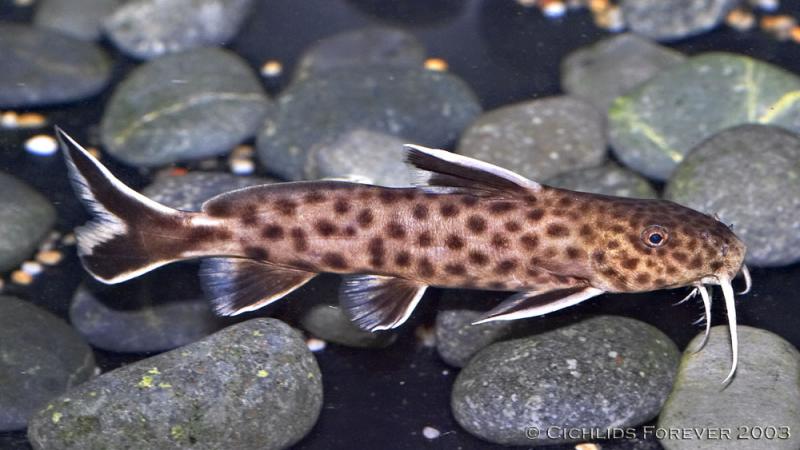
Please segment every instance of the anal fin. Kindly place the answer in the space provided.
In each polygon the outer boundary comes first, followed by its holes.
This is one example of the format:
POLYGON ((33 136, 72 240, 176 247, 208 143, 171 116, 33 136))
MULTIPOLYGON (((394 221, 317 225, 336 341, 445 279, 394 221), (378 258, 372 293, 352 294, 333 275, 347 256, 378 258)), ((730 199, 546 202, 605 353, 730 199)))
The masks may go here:
POLYGON ((398 278, 375 275, 345 275, 340 292, 340 304, 347 315, 359 328, 371 331, 385 330, 397 327, 406 321, 419 302, 427 287, 409 280, 398 278))
POLYGON ((596 288, 584 286, 574 287, 554 290, 543 293, 535 292, 518 292, 479 318, 474 324, 504 320, 512 320, 538 316, 559 310, 579 303, 588 299, 604 293, 604 291, 596 288))
POLYGON ((218 314, 228 316, 256 310, 278 300, 306 283, 316 276, 316 273, 276 266, 272 264, 237 258, 208 258, 201 262, 200 275, 204 290, 211 299, 215 310, 218 314))

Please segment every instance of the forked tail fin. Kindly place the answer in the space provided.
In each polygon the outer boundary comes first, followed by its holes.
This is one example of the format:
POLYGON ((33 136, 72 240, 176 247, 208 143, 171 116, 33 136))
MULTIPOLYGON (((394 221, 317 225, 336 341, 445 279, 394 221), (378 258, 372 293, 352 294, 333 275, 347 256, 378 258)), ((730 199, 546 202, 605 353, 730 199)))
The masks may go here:
POLYGON ((79 256, 86 270, 101 282, 109 284, 123 282, 166 264, 181 259, 186 250, 187 241, 179 238, 189 226, 189 213, 178 211, 160 204, 131 189, 111 174, 109 170, 57 126, 56 132, 68 166, 70 178, 76 193, 89 208, 92 218, 88 223, 76 229, 79 256))

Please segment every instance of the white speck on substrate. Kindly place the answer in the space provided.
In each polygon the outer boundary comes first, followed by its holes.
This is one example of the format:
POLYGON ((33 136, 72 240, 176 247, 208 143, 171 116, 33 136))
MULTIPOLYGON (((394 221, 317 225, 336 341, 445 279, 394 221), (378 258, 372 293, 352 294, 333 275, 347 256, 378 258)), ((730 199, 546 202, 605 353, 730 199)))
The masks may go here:
POLYGON ((326 341, 316 338, 309 338, 306 342, 308 349, 313 352, 316 352, 324 350, 327 344, 326 341))
POLYGON ((578 378, 580 378, 581 375, 580 372, 576 371, 577 370, 574 370, 570 371, 570 373, 573 377, 578 378))
POLYGON ((441 436, 441 432, 437 429, 430 426, 427 426, 423 428, 423 432, 422 432, 424 437, 431 440, 439 438, 441 436))
POLYGON ((640 371, 639 374, 641 377, 645 377, 646 374, 642 371, 640 371))
POLYGON ((549 154, 549 158, 553 160, 558 160, 559 158, 559 154, 556 152, 550 152, 549 154))
POLYGON ((577 360, 575 359, 567 359, 566 361, 568 368, 568 369, 573 370, 577 368, 577 360))
POLYGON ((43 271, 43 267, 40 263, 33 261, 26 261, 22 264, 21 269, 22 271, 32 276, 35 276, 39 274, 43 271))
POLYGON ((56 141, 52 136, 46 135, 36 135, 25 141, 25 148, 30 153, 38 155, 52 155, 57 151, 58 147, 56 141))
POLYGON ((608 356, 612 358, 616 358, 618 356, 618 352, 614 351, 609 351, 608 354, 608 356))
POLYGON ((446 369, 442 370, 442 375, 445 376, 449 375, 450 373, 450 371, 446 369))
POLYGON ((247 175, 252 174, 255 170, 255 164, 252 159, 240 158, 235 158, 230 160, 230 166, 231 172, 237 175, 247 175))

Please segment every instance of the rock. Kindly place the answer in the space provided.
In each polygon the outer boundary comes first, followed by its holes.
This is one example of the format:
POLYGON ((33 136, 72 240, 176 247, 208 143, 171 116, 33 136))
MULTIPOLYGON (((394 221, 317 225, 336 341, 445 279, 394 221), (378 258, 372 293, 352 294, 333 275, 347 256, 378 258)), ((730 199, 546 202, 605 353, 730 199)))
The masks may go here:
POLYGON ((606 158, 606 143, 603 115, 591 105, 581 100, 566 96, 559 96, 517 103, 488 112, 479 117, 463 134, 458 146, 458 153, 486 161, 514 171, 534 180, 542 180, 564 172, 599 165, 606 158))
POLYGON ((104 22, 105 30, 111 41, 122 51, 136 58, 147 59, 198 47, 222 45, 229 41, 237 32, 241 24, 251 9, 252 0, 136 0, 127 2, 104 22))
POLYGON ((118 85, 107 106, 101 125, 101 139, 108 152, 125 163, 140 166, 156 166, 182 160, 204 158, 221 154, 256 132, 268 107, 268 101, 258 79, 243 60, 229 51, 211 48, 204 48, 163 57, 139 67, 118 85))
POLYGON ((246 187, 271 183, 275 181, 268 178, 232 175, 224 172, 209 172, 193 171, 180 176, 173 175, 167 170, 159 174, 152 183, 142 190, 142 193, 153 200, 173 208, 186 211, 199 211, 203 202, 219 194, 246 187))
POLYGON ((634 172, 624 168, 612 162, 608 162, 601 166, 568 172, 546 180, 546 184, 551 186, 578 191, 615 196, 635 198, 658 198, 658 194, 648 181, 634 172))
POLYGON ((307 179, 324 178, 342 178, 350 176, 368 180, 373 184, 396 187, 409 186, 413 183, 413 170, 405 164, 404 141, 393 136, 361 129, 357 129, 346 133, 331 142, 324 142, 314 146, 310 149, 306 166, 306 175, 307 179))
POLYGON ((107 84, 110 76, 111 62, 104 52, 94 44, 65 36, 57 32, 17 24, 5 23, 0 25, 0 68, 0 108, 28 107, 68 102, 83 99, 96 94, 107 84))
POLYGON ((479 114, 480 106, 474 93, 461 79, 452 74, 419 69, 405 69, 372 65, 329 70, 325 73, 306 78, 290 85, 278 98, 277 105, 268 116, 257 142, 260 161, 270 172, 289 180, 303 179, 305 163, 309 149, 322 141, 335 139, 351 130, 361 128, 401 137, 406 141, 432 146, 444 146, 455 140, 463 128, 479 114))
POLYGON ((70 322, 92 346, 105 350, 123 353, 131 352, 135 353, 158 352, 172 349, 198 340, 218 330, 224 326, 225 321, 214 314, 208 301, 202 298, 190 301, 175 301, 157 304, 145 304, 134 310, 124 310, 116 309, 99 299, 83 285, 75 293, 69 310, 70 322))
POLYGON ((322 406, 322 388, 320 371, 316 362, 299 333, 280 321, 272 319, 254 319, 227 328, 198 342, 108 372, 52 401, 31 419, 28 436, 34 449, 78 449, 87 450, 117 448, 122 444, 127 448, 216 449, 222 448, 261 449, 281 449, 289 447, 303 437, 315 423, 322 406))
POLYGON ((336 34, 320 40, 302 54, 294 79, 301 79, 314 74, 323 74, 331 69, 351 67, 360 67, 366 65, 379 65, 417 68, 423 65, 425 58, 425 50, 421 42, 413 35, 399 29, 384 27, 369 27, 336 34))
POLYGON ((102 32, 102 22, 108 16, 123 2, 119 0, 42 0, 38 6, 33 20, 34 24, 40 27, 53 29, 75 38, 90 41, 100 39, 102 32))
POLYGON ((746 326, 738 326, 740 360, 735 377, 726 387, 720 384, 729 371, 731 355, 728 326, 712 327, 708 343, 701 352, 691 352, 703 337, 701 333, 689 345, 682 359, 674 387, 659 417, 657 426, 664 429, 717 430, 717 438, 669 439, 668 435, 660 441, 667 450, 689 449, 696 450, 721 449, 796 449, 800 447, 800 437, 792 431, 800 428, 800 381, 800 354, 794 346, 779 336, 765 330, 746 326), (720 430, 728 429, 730 438, 720 437, 720 430))
POLYGON ((613 148, 620 160, 633 169, 657 180, 666 180, 691 149, 723 129, 746 123, 773 124, 800 131, 800 98, 794 94, 800 89, 800 78, 775 66, 744 56, 722 53, 707 53, 693 57, 653 78, 626 96, 617 98, 609 111, 609 137, 613 148))
POLYGON ((667 68, 684 61, 687 58, 680 53, 654 43, 647 39, 631 33, 627 33, 605 39, 595 44, 574 51, 563 60, 561 66, 561 85, 566 93, 588 100, 601 111, 606 112, 615 98, 628 92, 667 68))
POLYGON ((679 351, 667 336, 652 326, 633 319, 611 316, 600 316, 530 337, 493 344, 479 352, 459 374, 454 385, 451 401, 454 417, 467 431, 490 442, 508 445, 547 445, 570 441, 569 436, 557 435, 552 439, 544 432, 534 439, 525 432, 532 426, 544 431, 552 427, 575 430, 581 429, 588 435, 591 429, 621 428, 638 425, 651 419, 657 414, 671 387, 678 363, 679 351))
POLYGON ((715 27, 721 23, 727 13, 739 3, 737 0, 622 0, 620 4, 625 21, 630 29, 639 34, 661 41, 671 41, 702 33, 715 27))
POLYGON ((665 198, 710 214, 717 214, 724 223, 733 225, 734 232, 747 244, 746 263, 759 266, 776 266, 787 265, 800 260, 800 166, 800 136, 777 127, 762 125, 744 125, 722 131, 693 150, 678 167, 667 186, 665 198))
POLYGON ((50 313, 26 301, 7 296, 0 296, 0 375, 0 431, 24 429, 30 416, 48 401, 60 395, 69 388, 85 381, 95 372, 94 356, 90 348, 76 332, 63 321, 50 313))
POLYGON ((509 322, 499 321, 475 325, 471 324, 483 314, 481 312, 468 310, 444 310, 438 312, 435 325, 436 339, 436 347, 440 356, 447 364, 457 367, 464 367, 476 353, 487 346, 504 338, 511 332, 513 324, 509 322))
POLYGON ((0 224, 0 272, 14 268, 32 254, 41 240, 45 237, 55 223, 56 217, 56 211, 48 200, 23 182, 7 174, 0 172, 0 224))
POLYGON ((362 330, 355 326, 339 308, 334 306, 321 304, 313 307, 302 317, 301 324, 304 329, 313 335, 323 340, 350 347, 367 348, 379 348, 393 344, 397 337, 395 333, 386 331, 372 332, 362 330))

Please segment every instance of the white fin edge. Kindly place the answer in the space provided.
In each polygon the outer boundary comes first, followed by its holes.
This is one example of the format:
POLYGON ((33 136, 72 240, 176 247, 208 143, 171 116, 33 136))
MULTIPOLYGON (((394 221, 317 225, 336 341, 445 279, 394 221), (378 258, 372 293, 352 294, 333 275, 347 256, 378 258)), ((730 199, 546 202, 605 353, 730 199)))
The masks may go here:
MULTIPOLYGON (((606 293, 603 290, 592 287, 587 287, 582 290, 556 300, 537 307, 527 309, 508 314, 503 314, 478 320, 471 323, 474 325, 496 321, 506 321, 526 318, 539 316, 560 310, 575 305, 591 298, 606 293)), ((540 295, 543 293, 536 293, 533 295, 525 295, 530 296, 540 295)), ((529 293, 520 293, 515 295, 524 295, 529 293)))

